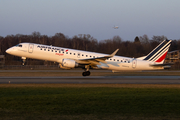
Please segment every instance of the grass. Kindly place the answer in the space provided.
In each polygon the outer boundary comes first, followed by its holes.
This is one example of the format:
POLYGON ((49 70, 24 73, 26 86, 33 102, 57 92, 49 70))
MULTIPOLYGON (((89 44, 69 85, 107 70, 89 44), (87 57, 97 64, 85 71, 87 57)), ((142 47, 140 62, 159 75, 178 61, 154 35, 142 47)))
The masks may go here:
POLYGON ((88 120, 105 119, 103 120, 118 119, 179 119, 180 117, 179 110, 180 112, 180 85, 148 85, 108 84, 43 84, 0 84, 0 119, 59 119, 63 119, 67 120, 72 119, 84 120, 84 119, 88 120))

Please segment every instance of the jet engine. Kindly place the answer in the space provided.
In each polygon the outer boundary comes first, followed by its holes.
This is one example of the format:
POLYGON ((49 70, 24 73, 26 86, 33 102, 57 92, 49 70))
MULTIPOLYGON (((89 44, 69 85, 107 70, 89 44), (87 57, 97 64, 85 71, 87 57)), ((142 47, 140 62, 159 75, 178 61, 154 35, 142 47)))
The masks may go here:
POLYGON ((78 63, 75 61, 71 59, 63 59, 62 62, 62 66, 68 68, 73 68, 78 67, 78 63))

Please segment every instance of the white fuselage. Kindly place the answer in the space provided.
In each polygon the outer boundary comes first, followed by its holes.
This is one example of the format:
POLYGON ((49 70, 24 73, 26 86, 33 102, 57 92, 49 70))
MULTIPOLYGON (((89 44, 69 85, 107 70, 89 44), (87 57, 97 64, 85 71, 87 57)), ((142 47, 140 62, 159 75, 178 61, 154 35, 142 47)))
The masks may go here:
MULTIPOLYGON (((92 52, 83 51, 81 50, 77 50, 66 48, 51 46, 38 44, 30 43, 21 43, 20 46, 16 46, 9 48, 6 52, 12 55, 19 56, 19 57, 36 59, 50 61, 57 62, 60 64, 62 64, 62 60, 66 58, 74 60, 83 60, 90 59, 107 56, 109 54, 104 54, 92 52)), ((103 69, 107 69, 117 71, 123 71, 128 70, 132 71, 137 70, 146 70, 165 69, 162 67, 154 67, 149 65, 155 63, 153 62, 152 62, 144 60, 132 58, 119 56, 115 56, 110 58, 109 58, 103 62, 99 62, 99 63, 95 68, 103 69)))

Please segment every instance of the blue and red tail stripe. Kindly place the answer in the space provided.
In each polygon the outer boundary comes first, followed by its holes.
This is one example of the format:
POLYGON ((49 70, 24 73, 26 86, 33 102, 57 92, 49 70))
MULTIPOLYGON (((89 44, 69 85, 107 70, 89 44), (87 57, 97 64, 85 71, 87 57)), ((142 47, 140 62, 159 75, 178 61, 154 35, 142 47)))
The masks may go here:
POLYGON ((169 49, 169 48, 171 44, 171 40, 165 40, 153 50, 151 50, 153 51, 149 53, 144 60, 146 60, 156 62, 162 62, 165 58, 169 49))

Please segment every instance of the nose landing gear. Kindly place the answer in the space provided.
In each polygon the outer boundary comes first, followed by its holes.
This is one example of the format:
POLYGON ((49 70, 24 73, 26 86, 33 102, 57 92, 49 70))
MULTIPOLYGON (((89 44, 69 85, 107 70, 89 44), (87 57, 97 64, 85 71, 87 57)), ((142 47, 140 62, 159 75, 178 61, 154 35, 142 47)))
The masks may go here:
POLYGON ((22 57, 21 60, 22 58, 22 65, 24 66, 26 61, 26 57, 22 57))

